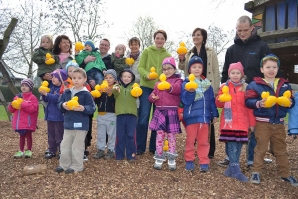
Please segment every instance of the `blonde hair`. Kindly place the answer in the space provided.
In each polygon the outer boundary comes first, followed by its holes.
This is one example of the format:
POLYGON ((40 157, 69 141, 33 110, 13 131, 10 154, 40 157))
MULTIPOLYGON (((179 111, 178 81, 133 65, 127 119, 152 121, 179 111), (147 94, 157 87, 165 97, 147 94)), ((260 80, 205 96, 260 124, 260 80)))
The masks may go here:
POLYGON ((50 48, 51 50, 53 47, 53 37, 50 35, 46 35, 42 36, 40 41, 40 45, 41 47, 43 38, 47 38, 51 45, 50 48))
POLYGON ((87 78, 87 75, 84 69, 80 68, 75 68, 77 69, 73 70, 73 73, 78 73, 83 74, 81 75, 85 78, 87 78))

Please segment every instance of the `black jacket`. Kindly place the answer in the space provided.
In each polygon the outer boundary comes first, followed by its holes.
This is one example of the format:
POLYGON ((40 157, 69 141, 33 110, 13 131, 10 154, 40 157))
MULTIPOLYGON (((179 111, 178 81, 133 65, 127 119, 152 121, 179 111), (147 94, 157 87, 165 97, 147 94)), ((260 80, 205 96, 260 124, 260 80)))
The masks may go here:
POLYGON ((104 92, 102 92, 102 95, 100 97, 95 99, 95 103, 96 103, 98 108, 98 112, 104 112, 115 113, 115 99, 113 94, 110 96, 106 95, 108 94, 104 92))

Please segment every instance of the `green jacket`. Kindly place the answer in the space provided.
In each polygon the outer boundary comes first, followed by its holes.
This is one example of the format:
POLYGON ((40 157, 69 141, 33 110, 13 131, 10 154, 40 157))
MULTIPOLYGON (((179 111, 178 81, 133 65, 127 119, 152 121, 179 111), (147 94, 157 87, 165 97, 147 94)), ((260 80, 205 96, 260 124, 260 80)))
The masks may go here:
POLYGON ((133 83, 130 83, 125 89, 125 87, 121 85, 117 85, 120 87, 120 94, 117 90, 113 89, 113 94, 115 98, 116 101, 115 106, 115 112, 116 116, 122 114, 132 114, 136 116, 137 118, 137 105, 136 98, 132 96, 130 92, 131 92, 133 83))
POLYGON ((42 47, 40 47, 36 49, 35 50, 32 57, 32 61, 38 65, 37 76, 39 76, 46 73, 50 73, 54 71, 56 69, 54 65, 59 62, 59 58, 58 56, 54 56, 51 50, 46 49, 42 47), (48 66, 45 62, 47 52, 48 53, 50 53, 55 60, 55 63, 48 66))
POLYGON ((84 69, 87 73, 90 69, 95 68, 99 69, 101 71, 107 70, 106 69, 104 62, 102 60, 100 53, 98 51, 94 51, 90 52, 84 50, 79 53, 79 54, 75 56, 76 62, 80 65, 81 65, 85 58, 89 55, 96 57, 96 60, 93 62, 88 62, 84 69))
POLYGON ((125 63, 125 59, 127 58, 123 57, 125 55, 123 55, 119 57, 116 56, 115 53, 112 53, 111 58, 111 62, 113 66, 115 71, 116 71, 117 75, 118 76, 120 72, 126 68, 128 68, 129 70, 130 66, 125 63))
POLYGON ((147 76, 150 72, 151 67, 155 67, 156 71, 157 72, 159 76, 162 72, 162 63, 165 58, 171 56, 171 54, 167 52, 165 48, 158 49, 154 46, 150 46, 144 50, 141 56, 140 61, 138 67, 138 71, 140 75, 140 85, 145 87, 152 88, 153 90, 155 83, 160 79, 158 78, 155 80, 148 80, 147 76))

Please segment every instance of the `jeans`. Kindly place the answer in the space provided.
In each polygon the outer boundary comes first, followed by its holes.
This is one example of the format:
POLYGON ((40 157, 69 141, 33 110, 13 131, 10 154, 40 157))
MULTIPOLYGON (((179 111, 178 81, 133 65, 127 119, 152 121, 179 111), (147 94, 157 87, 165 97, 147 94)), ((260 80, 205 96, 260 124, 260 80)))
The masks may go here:
MULTIPOLYGON (((148 99, 149 96, 153 90, 153 89, 146 87, 141 86, 143 93, 139 98, 140 103, 138 115, 137 134, 137 151, 142 153, 146 151, 147 135, 148 131, 148 127, 150 114, 152 103, 149 102, 148 99)), ((151 135, 150 139, 149 148, 150 151, 155 151, 156 149, 156 131, 151 131, 151 135)))
POLYGON ((104 78, 102 73, 99 69, 95 68, 93 68, 88 71, 87 72, 87 81, 89 82, 90 80, 94 80, 96 84, 101 84, 103 80, 103 78, 104 78))
POLYGON ((252 131, 249 135, 248 140, 247 153, 246 151, 247 159, 247 165, 252 165, 254 160, 254 150, 256 146, 257 142, 256 144, 255 133, 253 132, 252 131))
POLYGON ((228 152, 228 156, 230 161, 230 165, 235 166, 235 165, 239 165, 239 160, 241 152, 241 149, 243 144, 240 142, 227 142, 226 144, 228 152))

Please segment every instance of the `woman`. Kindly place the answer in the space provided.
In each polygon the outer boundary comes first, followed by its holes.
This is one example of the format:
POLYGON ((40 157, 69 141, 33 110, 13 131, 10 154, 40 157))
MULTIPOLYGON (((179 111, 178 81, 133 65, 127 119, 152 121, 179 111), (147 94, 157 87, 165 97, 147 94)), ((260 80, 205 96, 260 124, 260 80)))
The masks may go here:
MULTIPOLYGON (((157 30, 153 36, 155 45, 150 46, 144 50, 141 56, 140 61, 138 67, 138 71, 140 75, 140 85, 144 93, 139 97, 140 103, 138 116, 137 135, 137 154, 141 155, 145 152, 146 148, 147 136, 149 119, 152 103, 149 102, 148 99, 149 96, 153 90, 154 86, 158 79, 150 79, 148 76, 150 72, 150 67, 156 67, 156 72, 160 75, 162 72, 162 61, 167 57, 172 56, 167 52, 165 48, 163 47, 167 39, 167 35, 165 31, 161 30, 157 30)), ((150 138, 149 151, 154 154, 156 147, 156 131, 151 131, 151 136, 150 138)))
POLYGON ((135 82, 139 84, 140 84, 140 75, 138 71, 138 66, 140 59, 141 55, 140 48, 140 41, 137 37, 133 37, 129 40, 128 44, 130 49, 130 51, 127 55, 127 57, 132 58, 134 59, 134 63, 132 64, 131 69, 135 76, 135 82))
MULTIPOLYGON (((210 80, 212 86, 216 97, 217 94, 219 89, 220 82, 219 67, 218 62, 217 55, 213 49, 205 46, 206 45, 207 37, 207 32, 205 29, 197 28, 192 33, 193 42, 195 46, 185 54, 181 55, 179 55, 179 69, 184 70, 184 73, 185 77, 189 75, 188 72, 188 63, 191 57, 194 56, 198 56, 202 58, 204 65, 203 72, 203 76, 210 80)), ((210 149, 208 157, 212 158, 214 157, 215 149, 215 139, 214 126, 212 122, 211 126, 210 143, 210 149)))
POLYGON ((56 63, 56 68, 59 69, 65 69, 66 64, 70 61, 73 60, 73 57, 71 57, 72 50, 71 52, 72 47, 72 43, 70 39, 65 35, 59 35, 55 40, 53 50, 53 54, 58 56, 60 61, 58 62, 60 63, 56 63))

